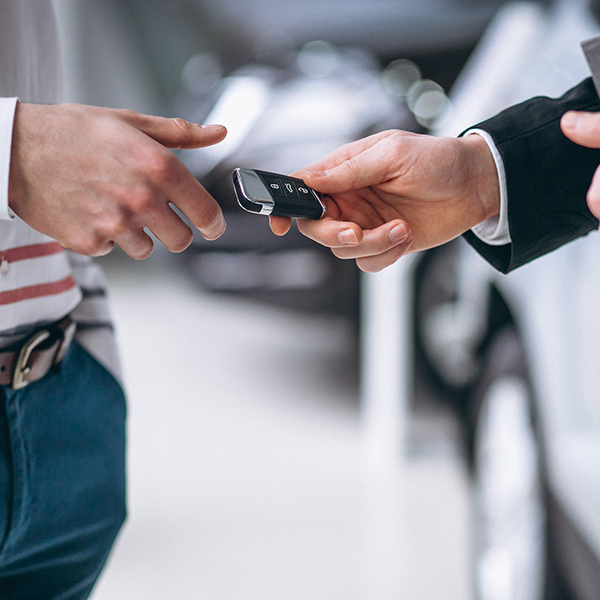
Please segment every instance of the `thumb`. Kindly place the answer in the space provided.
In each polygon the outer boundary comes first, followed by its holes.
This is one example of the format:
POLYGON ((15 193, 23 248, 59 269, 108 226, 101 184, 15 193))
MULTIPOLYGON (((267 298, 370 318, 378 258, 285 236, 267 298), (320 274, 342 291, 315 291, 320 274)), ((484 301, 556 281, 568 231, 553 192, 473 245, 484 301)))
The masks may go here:
POLYGON ((218 143, 224 139, 227 133, 226 127, 220 125, 209 125, 203 126, 199 124, 190 122, 180 118, 168 118, 146 115, 130 111, 121 111, 121 117, 129 124, 167 148, 175 148, 188 149, 204 147, 218 143))
POLYGON ((575 143, 592 148, 600 148, 600 113, 590 112, 583 112, 569 111, 562 116, 561 123, 561 128, 564 134, 575 143))
POLYGON ((385 154, 379 146, 374 146, 355 156, 350 157, 339 164, 325 170, 318 170, 311 168, 301 172, 301 176, 308 185, 320 192, 327 194, 342 193, 380 184, 388 179, 388 163, 384 160, 385 154))

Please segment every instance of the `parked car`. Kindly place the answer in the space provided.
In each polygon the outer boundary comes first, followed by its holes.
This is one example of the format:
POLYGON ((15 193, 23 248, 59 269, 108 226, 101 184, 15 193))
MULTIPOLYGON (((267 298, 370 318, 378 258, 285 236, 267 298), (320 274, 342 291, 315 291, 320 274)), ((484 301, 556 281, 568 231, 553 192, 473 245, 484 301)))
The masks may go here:
MULTIPOLYGON (((414 272, 415 363, 419 374, 434 382, 439 393, 457 408, 464 428, 465 452, 472 476, 474 507, 474 567, 476 596, 482 600, 600 599, 600 340, 600 239, 593 233, 507 275, 498 274, 461 240, 430 252, 417 260, 414 272)), ((564 0, 546 8, 530 3, 508 4, 493 21, 455 85, 452 95, 454 114, 433 131, 439 135, 454 134, 516 102, 535 95, 558 96, 590 74, 579 42, 600 34, 596 4, 564 0)))

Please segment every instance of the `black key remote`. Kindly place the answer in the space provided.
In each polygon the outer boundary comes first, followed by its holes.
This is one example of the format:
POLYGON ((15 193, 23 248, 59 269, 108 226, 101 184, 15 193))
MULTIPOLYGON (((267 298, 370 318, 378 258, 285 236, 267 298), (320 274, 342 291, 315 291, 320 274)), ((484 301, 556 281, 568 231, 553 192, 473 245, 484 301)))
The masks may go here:
POLYGON ((325 212, 325 206, 320 194, 305 184, 301 179, 254 169, 236 168, 233 172, 233 184, 238 202, 242 208, 251 213, 258 214, 317 220, 321 218, 325 212))

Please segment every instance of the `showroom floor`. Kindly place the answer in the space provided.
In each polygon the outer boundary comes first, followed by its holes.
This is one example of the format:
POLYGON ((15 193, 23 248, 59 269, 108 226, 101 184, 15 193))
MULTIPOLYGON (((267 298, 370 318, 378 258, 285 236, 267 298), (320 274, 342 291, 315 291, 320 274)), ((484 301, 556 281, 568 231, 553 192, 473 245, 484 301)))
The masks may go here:
POLYGON ((469 566, 469 513, 466 480, 459 459, 451 451, 423 454, 395 466, 376 468, 364 456, 354 338, 347 324, 333 318, 300 315, 200 291, 180 268, 177 258, 159 251, 141 264, 116 254, 105 261, 129 395, 129 518, 91 600, 233 600, 388 600, 401 598, 463 600, 471 598, 469 566))

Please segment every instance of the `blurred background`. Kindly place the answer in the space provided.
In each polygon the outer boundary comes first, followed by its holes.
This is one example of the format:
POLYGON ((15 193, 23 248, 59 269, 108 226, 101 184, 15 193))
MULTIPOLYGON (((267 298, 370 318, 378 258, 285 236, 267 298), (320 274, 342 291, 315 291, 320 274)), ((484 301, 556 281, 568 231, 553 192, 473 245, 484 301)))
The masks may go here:
POLYGON ((227 125, 228 139, 216 147, 179 153, 180 158, 222 205, 229 226, 215 243, 197 239, 182 255, 171 255, 158 245, 152 257, 138 264, 116 250, 100 261, 107 274, 129 398, 129 517, 93 599, 304 598, 379 600, 407 597, 506 600, 585 600, 600 597, 600 413, 598 395, 599 322, 594 310, 600 299, 597 236, 588 236, 508 276, 500 276, 460 240, 437 250, 409 257, 378 275, 363 275, 351 261, 340 261, 293 230, 282 239, 271 235, 266 219, 243 213, 234 201, 230 171, 239 166, 289 173, 318 159, 344 143, 390 127, 437 135, 454 135, 510 104, 537 94, 558 96, 590 74, 579 44, 599 32, 597 1, 410 0, 56 0, 62 30, 68 100, 227 125), (155 367, 157 346, 168 364, 155 367))

